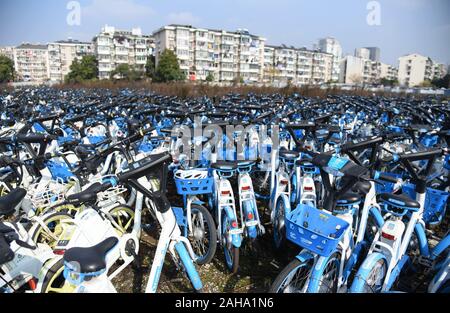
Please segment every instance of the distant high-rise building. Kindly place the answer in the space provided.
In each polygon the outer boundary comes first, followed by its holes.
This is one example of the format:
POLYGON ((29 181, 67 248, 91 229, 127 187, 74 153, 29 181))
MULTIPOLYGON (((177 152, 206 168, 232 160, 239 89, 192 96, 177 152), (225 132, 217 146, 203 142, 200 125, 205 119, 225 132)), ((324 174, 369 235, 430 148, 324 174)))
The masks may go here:
POLYGON ((49 79, 48 47, 48 45, 34 44, 22 44, 14 49, 14 58, 15 70, 20 80, 38 82, 43 82, 49 79))
POLYGON ((370 50, 366 48, 357 48, 356 50, 355 48, 355 52, 354 56, 360 58, 369 60, 370 58, 370 50))
POLYGON ((376 62, 380 62, 380 57, 381 53, 380 48, 376 47, 365 47, 365 49, 369 50, 369 59, 376 62))
POLYGON ((342 48, 339 42, 339 41, 332 37, 326 37, 328 38, 323 38, 318 41, 317 47, 319 50, 333 55, 333 62, 332 67, 331 80, 336 82, 339 80, 340 72, 340 63, 342 56, 342 48))

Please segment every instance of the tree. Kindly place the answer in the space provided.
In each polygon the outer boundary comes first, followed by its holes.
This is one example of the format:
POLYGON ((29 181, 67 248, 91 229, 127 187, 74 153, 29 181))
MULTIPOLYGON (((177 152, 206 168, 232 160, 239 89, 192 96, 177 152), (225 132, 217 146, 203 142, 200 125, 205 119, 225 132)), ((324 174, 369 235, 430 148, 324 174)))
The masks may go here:
POLYGON ((70 67, 70 73, 65 77, 66 82, 73 83, 79 83, 84 81, 96 79, 98 76, 98 62, 94 55, 88 55, 83 57, 81 60, 75 59, 72 63, 70 67))
POLYGON ((424 80, 420 85, 420 87, 431 87, 432 85, 430 80, 424 80))
POLYGON ((145 73, 147 77, 152 78, 154 77, 155 73, 155 57, 153 56, 149 56, 147 59, 147 61, 145 67, 145 73))
POLYGON ((0 83, 5 83, 10 81, 13 80, 14 76, 14 65, 13 61, 9 58, 3 55, 0 55, 0 83))
POLYGON ((437 79, 435 79, 430 83, 434 86, 438 88, 450 88, 450 74, 448 74, 443 77, 444 78, 437 79))
POLYGON ((162 82, 179 81, 184 80, 185 76, 181 70, 176 56, 173 51, 165 49, 162 53, 157 67, 153 79, 156 82, 162 82))
POLYGON ((116 69, 112 71, 110 75, 110 79, 113 79, 117 77, 118 79, 122 79, 131 81, 135 81, 140 79, 142 78, 142 74, 133 67, 131 67, 127 64, 121 64, 116 67, 116 69))
POLYGON ((206 78, 206 81, 209 82, 213 82, 214 80, 214 76, 212 72, 209 72, 206 78))
POLYGON ((386 78, 381 78, 380 80, 380 84, 384 86, 393 86, 398 85, 398 80, 394 79, 391 80, 386 78))

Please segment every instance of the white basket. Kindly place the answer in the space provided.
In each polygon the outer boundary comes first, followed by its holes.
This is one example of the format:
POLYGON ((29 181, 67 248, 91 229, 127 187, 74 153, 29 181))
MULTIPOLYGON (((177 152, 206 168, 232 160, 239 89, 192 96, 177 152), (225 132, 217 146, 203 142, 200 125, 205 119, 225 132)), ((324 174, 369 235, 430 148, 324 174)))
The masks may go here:
MULTIPOLYGON (((116 201, 118 197, 127 191, 127 188, 124 187, 120 185, 116 185, 116 186, 111 187, 105 191, 101 192, 97 195, 97 198, 99 202, 106 201, 116 201)), ((93 184, 99 182, 97 183, 102 183, 109 178, 116 178, 116 176, 114 175, 107 175, 99 177, 93 179, 92 182, 93 184)))
POLYGON ((64 197, 69 187, 68 183, 64 183, 62 179, 58 178, 55 180, 49 180, 45 183, 41 182, 30 185, 28 191, 27 195, 35 208, 40 208, 38 209, 47 208, 61 203, 64 201, 64 197))

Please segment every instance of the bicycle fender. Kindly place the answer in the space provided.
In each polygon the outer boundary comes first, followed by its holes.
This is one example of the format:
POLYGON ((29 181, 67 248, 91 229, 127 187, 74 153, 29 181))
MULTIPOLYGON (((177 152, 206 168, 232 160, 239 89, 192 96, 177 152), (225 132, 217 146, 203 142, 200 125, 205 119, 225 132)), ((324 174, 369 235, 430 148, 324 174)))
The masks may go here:
POLYGON ((353 282, 350 288, 349 292, 352 293, 361 293, 365 282, 370 271, 373 267, 375 263, 382 259, 388 260, 386 258, 382 253, 376 252, 367 256, 367 257, 364 261, 356 274, 353 282))

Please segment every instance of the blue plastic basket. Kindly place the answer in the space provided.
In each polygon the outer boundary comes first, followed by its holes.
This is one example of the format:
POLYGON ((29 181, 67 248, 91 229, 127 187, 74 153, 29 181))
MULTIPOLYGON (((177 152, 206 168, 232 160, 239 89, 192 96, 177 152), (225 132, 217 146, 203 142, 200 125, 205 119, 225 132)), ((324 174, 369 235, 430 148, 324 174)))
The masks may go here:
POLYGON ((213 180, 212 176, 207 178, 199 179, 179 179, 175 178, 175 182, 178 194, 183 195, 189 195, 208 194, 212 193, 213 185, 213 180))
POLYGON ((47 161, 47 166, 52 176, 53 181, 54 180, 61 179, 64 183, 68 182, 70 178, 74 177, 74 175, 70 170, 67 164, 53 161, 47 161))
MULTIPOLYGON (((376 193, 392 193, 394 190, 395 183, 380 180, 383 184, 384 185, 379 184, 375 184, 376 193)), ((400 174, 384 172, 382 174, 398 179, 402 177, 402 175, 400 174)))
MULTIPOLYGON (((423 219, 425 223, 430 224, 436 224, 440 223, 446 211, 446 204, 449 197, 450 193, 443 191, 431 188, 427 188, 425 199, 425 206, 423 215, 423 219)), ((413 184, 405 184, 402 189, 402 192, 407 195, 414 200, 416 198, 415 185, 413 184)))
POLYGON ((295 210, 287 214, 286 219, 286 237, 294 243, 316 254, 327 257, 333 253, 345 231, 349 227, 349 223, 339 218, 310 206, 299 204, 295 210))

